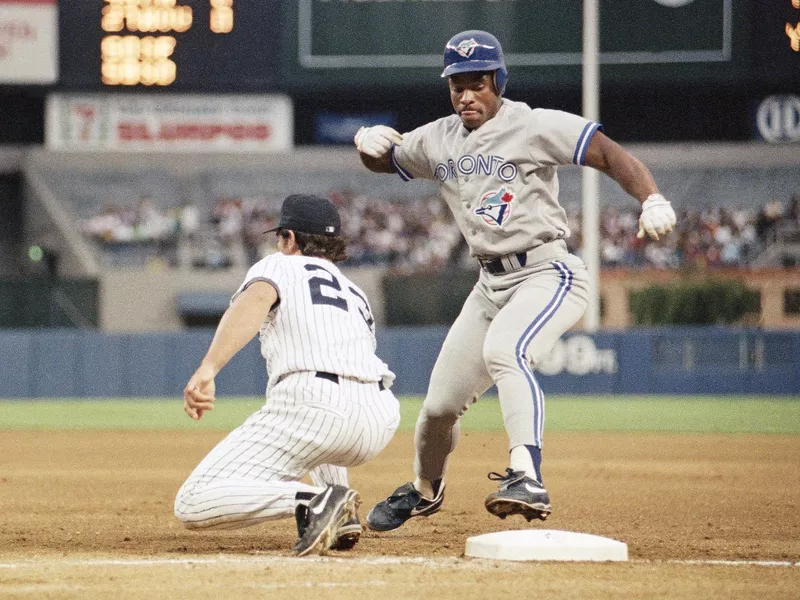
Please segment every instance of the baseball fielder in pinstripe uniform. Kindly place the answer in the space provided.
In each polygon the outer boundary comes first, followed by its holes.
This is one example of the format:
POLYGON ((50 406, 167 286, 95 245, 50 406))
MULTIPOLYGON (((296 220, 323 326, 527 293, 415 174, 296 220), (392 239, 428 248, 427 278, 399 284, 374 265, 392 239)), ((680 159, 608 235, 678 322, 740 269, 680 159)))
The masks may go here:
POLYGON ((284 200, 277 231, 277 252, 259 261, 250 269, 223 316, 206 355, 184 389, 184 409, 195 421, 214 408, 215 376, 257 332, 259 336, 268 374, 267 403, 219 443, 197 466, 179 490, 175 502, 174 513, 189 529, 236 528, 296 516, 299 538, 294 550, 298 555, 352 547, 363 531, 357 516, 358 492, 349 488, 347 468, 372 459, 389 443, 399 423, 399 404, 389 389, 395 376, 375 354, 374 320, 365 294, 333 264, 346 258, 346 242, 340 235, 340 217, 330 201, 314 196, 292 195, 284 200), (313 485, 300 481, 309 474, 313 485))
POLYGON ((465 31, 453 37, 445 46, 443 76, 447 81, 455 114, 420 127, 404 135, 384 125, 360 129, 354 139, 363 164, 374 172, 399 174, 402 179, 422 178, 435 180, 481 268, 480 277, 449 332, 433 370, 415 433, 415 480, 398 488, 388 499, 377 504, 366 517, 369 527, 383 531, 395 529, 411 517, 432 515, 443 503, 447 459, 457 444, 459 418, 493 383, 497 386, 504 423, 509 439, 510 465, 503 474, 490 473, 488 478, 498 481, 500 488, 485 499, 487 511, 502 518, 519 513, 528 520, 546 519, 552 509, 541 471, 545 399, 532 369, 551 349, 559 337, 582 317, 587 304, 587 274, 583 261, 568 252, 565 240, 570 234, 564 209, 559 205, 557 167, 570 164, 585 165, 603 171, 643 205, 638 236, 657 239, 674 228, 675 213, 658 189, 648 168, 602 133, 600 124, 566 112, 536 108, 502 98, 508 74, 499 40, 485 31, 465 31))

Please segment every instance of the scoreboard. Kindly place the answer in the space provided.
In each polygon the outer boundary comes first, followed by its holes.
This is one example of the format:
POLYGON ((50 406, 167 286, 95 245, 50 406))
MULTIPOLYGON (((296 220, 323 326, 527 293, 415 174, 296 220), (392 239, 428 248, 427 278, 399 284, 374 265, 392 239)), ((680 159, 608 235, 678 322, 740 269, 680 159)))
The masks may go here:
MULTIPOLYGON (((287 74, 292 83, 314 82, 321 88, 343 86, 359 76, 369 80, 371 86, 392 87, 432 85, 441 69, 443 44, 456 32, 469 29, 488 29, 501 41, 510 72, 509 87, 514 89, 541 90, 580 86, 582 54, 582 0, 461 0, 447 1, 391 0, 297 0, 298 8, 294 29, 298 32, 298 68, 287 74), (344 28, 358 35, 339 35, 344 28)), ((601 81, 607 85, 651 88, 658 85, 733 85, 745 82, 749 74, 754 22, 759 2, 786 2, 788 7, 793 0, 599 0, 601 81)))
POLYGON ((63 89, 88 90, 116 88, 173 89, 183 91, 253 92, 274 90, 278 81, 281 1, 275 0, 59 0, 60 64, 59 87, 63 89))
MULTIPOLYGON (((272 92, 307 93, 311 91, 437 89, 443 45, 456 31, 487 28, 503 42, 512 88, 541 90, 581 86, 582 0, 59 0, 59 89, 86 91, 132 89, 235 93, 272 92)), ((601 78, 604 84, 622 87, 759 84, 790 88, 800 82, 800 0, 600 0, 601 78)))

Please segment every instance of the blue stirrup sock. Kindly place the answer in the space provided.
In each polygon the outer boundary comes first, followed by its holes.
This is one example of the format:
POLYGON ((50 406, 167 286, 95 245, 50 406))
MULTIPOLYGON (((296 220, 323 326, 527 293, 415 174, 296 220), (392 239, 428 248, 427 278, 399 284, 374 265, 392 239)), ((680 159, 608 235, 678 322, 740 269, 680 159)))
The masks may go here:
POLYGON ((530 477, 542 484, 541 469, 541 448, 533 445, 524 445, 513 448, 510 453, 510 467, 515 471, 523 471, 530 477))

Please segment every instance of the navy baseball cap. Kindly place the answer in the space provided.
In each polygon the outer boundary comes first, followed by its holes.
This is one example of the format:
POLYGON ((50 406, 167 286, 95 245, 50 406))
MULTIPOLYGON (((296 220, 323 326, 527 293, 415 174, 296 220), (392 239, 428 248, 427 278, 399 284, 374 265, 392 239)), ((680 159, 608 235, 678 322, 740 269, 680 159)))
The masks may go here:
POLYGON ((277 226, 266 231, 265 234, 280 229, 289 229, 297 232, 321 235, 336 236, 340 234, 341 228, 340 217, 337 210, 329 200, 317 196, 296 194, 287 197, 283 202, 279 221, 277 226))

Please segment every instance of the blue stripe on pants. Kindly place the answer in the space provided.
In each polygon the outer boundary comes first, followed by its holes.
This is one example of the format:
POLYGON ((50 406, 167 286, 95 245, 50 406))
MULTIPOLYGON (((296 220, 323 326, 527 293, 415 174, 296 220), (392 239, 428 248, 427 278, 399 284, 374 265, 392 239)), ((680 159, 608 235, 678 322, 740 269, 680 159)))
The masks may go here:
POLYGON ((561 273, 561 281, 554 296, 542 312, 540 312, 531 324, 525 331, 518 342, 516 349, 517 362, 520 368, 525 374, 530 386, 534 403, 534 445, 542 448, 544 421, 544 398, 543 393, 525 356, 530 343, 535 336, 557 311, 572 286, 573 274, 567 266, 561 261, 555 261, 551 264, 561 273))

